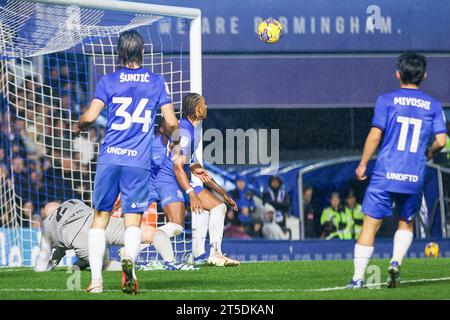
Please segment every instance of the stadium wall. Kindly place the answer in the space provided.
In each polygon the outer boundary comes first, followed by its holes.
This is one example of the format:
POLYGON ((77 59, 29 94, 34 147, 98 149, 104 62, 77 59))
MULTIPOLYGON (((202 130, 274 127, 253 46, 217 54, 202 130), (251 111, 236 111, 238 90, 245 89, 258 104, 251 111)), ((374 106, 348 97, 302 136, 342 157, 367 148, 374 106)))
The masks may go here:
MULTIPOLYGON (((223 241, 223 250, 229 256, 246 262, 257 261, 279 261, 302 260, 329 260, 350 259, 353 257, 354 241, 334 240, 279 241, 261 240, 227 240, 223 241)), ((6 240, 11 230, 0 229, 0 267, 13 266, 33 266, 35 262, 36 257, 39 252, 39 244, 40 232, 34 229, 25 229, 21 231, 26 233, 28 241, 24 241, 23 259, 20 255, 21 253, 20 247, 10 246, 6 240)), ((450 257, 450 239, 428 239, 414 241, 408 253, 408 258, 415 258, 424 257, 424 248, 428 241, 433 240, 439 244, 442 257, 450 257)), ((392 253, 392 240, 377 240, 375 247, 374 258, 389 258, 392 253)), ((73 251, 68 251, 66 257, 62 260, 61 265, 70 265, 76 261, 73 251)), ((118 247, 110 247, 110 258, 118 260, 118 247)))
MULTIPOLYGON (((208 55, 203 58, 204 76, 204 92, 209 108, 233 109, 252 108, 372 108, 379 95, 397 89, 398 82, 395 77, 396 65, 398 54, 381 55, 369 54, 347 55, 304 55, 300 54, 284 55, 208 55)), ((450 106, 450 92, 448 88, 450 81, 450 54, 428 55, 428 77, 420 88, 439 100, 446 106, 450 106)))
MULTIPOLYGON (((445 0, 426 1, 418 0, 352 0, 340 1, 318 0, 248 0, 244 1, 234 0, 196 0, 192 5, 202 10, 203 53, 267 52, 395 52, 407 50, 436 51, 442 52, 450 50, 450 38, 447 31, 450 27, 448 16, 450 9, 450 2, 445 0), (256 28, 261 20, 270 17, 278 19, 285 26, 285 33, 282 40, 275 45, 268 45, 256 40, 256 28), (367 20, 372 21, 375 13, 379 17, 376 29, 367 28, 367 20)), ((174 39, 185 34, 188 29, 188 24, 168 20, 163 30, 174 39)), ((148 3, 185 6, 187 1, 179 0, 144 0, 148 3)))

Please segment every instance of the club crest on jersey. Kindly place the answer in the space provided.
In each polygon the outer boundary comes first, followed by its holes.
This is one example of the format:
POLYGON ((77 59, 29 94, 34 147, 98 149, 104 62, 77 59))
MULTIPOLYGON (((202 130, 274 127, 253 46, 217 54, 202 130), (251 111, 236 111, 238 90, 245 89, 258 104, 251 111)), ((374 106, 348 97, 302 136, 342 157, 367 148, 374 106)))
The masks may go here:
POLYGON ((182 148, 186 147, 189 143, 190 139, 188 137, 182 136, 180 140, 180 145, 182 148))

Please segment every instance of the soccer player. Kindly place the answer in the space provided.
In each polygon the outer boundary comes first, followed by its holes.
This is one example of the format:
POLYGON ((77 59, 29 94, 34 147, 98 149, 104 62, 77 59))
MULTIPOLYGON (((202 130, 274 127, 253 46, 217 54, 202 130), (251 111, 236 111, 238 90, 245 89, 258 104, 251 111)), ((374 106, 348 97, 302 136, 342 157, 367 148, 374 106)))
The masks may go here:
POLYGON ((193 248, 192 249, 194 257, 197 261, 206 261, 210 264, 218 266, 238 265, 239 261, 223 256, 221 249, 221 244, 223 235, 225 214, 227 209, 226 205, 209 191, 200 186, 191 186, 190 181, 191 173, 200 178, 202 182, 223 197, 225 201, 231 205, 233 209, 237 211, 237 206, 233 199, 211 178, 207 172, 196 159, 196 151, 200 141, 201 129, 200 124, 206 117, 207 108, 204 98, 200 95, 193 92, 183 97, 183 104, 182 117, 179 122, 178 136, 174 139, 178 141, 165 158, 156 176, 156 190, 159 196, 164 212, 171 222, 167 225, 166 232, 170 236, 183 231, 185 207, 185 198, 189 197, 192 215, 193 248), (210 238, 210 253, 208 258, 205 252, 205 241, 208 230, 210 238))
POLYGON ((142 66, 144 51, 143 40, 137 31, 131 30, 120 33, 117 46, 118 56, 122 67, 114 73, 102 77, 98 84, 89 108, 80 119, 79 129, 83 130, 95 121, 103 108, 107 107, 107 122, 104 141, 100 149, 94 185, 93 201, 95 214, 89 235, 89 262, 91 269, 91 282, 87 291, 93 293, 102 292, 102 261, 105 250, 105 230, 110 219, 110 212, 119 193, 123 207, 125 228, 124 249, 125 255, 122 261, 122 288, 125 293, 137 293, 138 285, 135 273, 134 263, 139 252, 141 235, 141 215, 148 206, 151 153, 150 147, 152 142, 154 121, 159 106, 171 131, 177 128, 177 122, 168 87, 161 75, 153 73, 142 66))
POLYGON ((383 218, 391 215, 392 206, 394 202, 400 218, 397 231, 394 236, 393 256, 388 269, 389 276, 386 286, 393 288, 398 286, 400 279, 400 267, 413 239, 413 220, 420 208, 421 204, 426 161, 432 159, 446 144, 446 127, 441 103, 435 99, 419 90, 419 85, 426 77, 426 57, 416 53, 404 53, 398 59, 396 76, 400 83, 400 89, 379 97, 376 103, 372 127, 366 140, 360 163, 356 170, 356 175, 359 180, 365 180, 367 164, 377 148, 383 136, 383 141, 370 183, 367 189, 363 203, 362 210, 365 215, 361 232, 354 249, 354 275, 347 288, 363 288, 365 271, 374 250, 374 238, 381 225, 383 218))
MULTIPOLYGON (((81 201, 76 199, 71 199, 61 204, 54 202, 48 203, 44 208, 43 232, 41 236, 40 251, 36 263, 35 270, 39 272, 52 270, 60 261, 65 255, 66 250, 74 250, 79 260, 76 265, 82 270, 89 266, 89 261, 88 234, 94 215, 94 210, 81 201)), ((170 270, 175 270, 173 267, 175 260, 170 239, 164 232, 148 225, 142 223, 142 237, 141 242, 145 244, 153 243, 158 252, 166 262, 166 268, 170 270)), ((112 218, 105 231, 106 247, 113 245, 123 246, 125 230, 124 223, 122 218, 112 218)), ((104 252, 102 269, 109 271, 117 271, 121 269, 120 263, 109 259, 108 251, 104 252)))

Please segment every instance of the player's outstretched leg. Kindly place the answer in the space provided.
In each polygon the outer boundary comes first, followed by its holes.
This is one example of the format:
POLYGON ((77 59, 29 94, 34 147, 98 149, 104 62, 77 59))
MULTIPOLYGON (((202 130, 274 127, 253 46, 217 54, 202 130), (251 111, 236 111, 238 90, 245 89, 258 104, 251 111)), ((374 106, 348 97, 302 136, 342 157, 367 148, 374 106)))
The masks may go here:
POLYGON ((131 294, 137 294, 138 290, 138 283, 137 278, 135 272, 135 267, 134 263, 131 258, 125 257, 122 261, 121 263, 122 267, 122 290, 124 293, 131 294))
POLYGON ((207 264, 208 256, 205 250, 205 245, 207 236, 210 217, 209 211, 205 211, 196 214, 192 214, 192 253, 193 257, 191 262, 195 265, 202 265, 207 264))
POLYGON ((401 265, 406 254, 412 242, 413 238, 413 222, 407 223, 406 221, 400 220, 398 229, 395 234, 394 237, 393 255, 389 266, 388 271, 387 288, 397 288, 400 284, 400 273, 401 265))
POLYGON ((396 261, 391 261, 388 270, 388 277, 387 282, 386 284, 388 288, 395 288, 399 286, 400 284, 400 264, 396 261))
POLYGON ((226 205, 224 203, 220 203, 219 205, 210 210, 210 216, 209 226, 210 238, 210 255, 208 259, 208 263, 217 266, 237 266, 241 263, 234 259, 225 256, 222 253, 221 247, 224 229, 224 224, 225 216, 227 209, 226 205))
POLYGON ((102 275, 103 259, 105 252, 106 248, 106 244, 105 229, 109 222, 109 212, 99 211, 95 211, 94 216, 93 223, 89 231, 88 236, 88 247, 89 263, 91 270, 91 281, 86 291, 90 293, 99 293, 103 292, 103 280, 102 275))
POLYGON ((362 230, 354 249, 354 274, 347 288, 352 289, 359 289, 364 287, 364 275, 370 259, 373 253, 374 249, 374 242, 375 236, 377 232, 381 225, 382 220, 373 218, 367 215, 366 215, 363 223, 362 230))
POLYGON ((208 264, 215 266, 235 266, 239 265, 239 261, 230 258, 223 255, 221 247, 222 243, 224 228, 224 222, 227 209, 226 205, 213 196, 209 191, 204 190, 199 193, 199 196, 206 209, 209 209, 210 213, 208 228, 210 241, 210 253, 208 259, 208 264))

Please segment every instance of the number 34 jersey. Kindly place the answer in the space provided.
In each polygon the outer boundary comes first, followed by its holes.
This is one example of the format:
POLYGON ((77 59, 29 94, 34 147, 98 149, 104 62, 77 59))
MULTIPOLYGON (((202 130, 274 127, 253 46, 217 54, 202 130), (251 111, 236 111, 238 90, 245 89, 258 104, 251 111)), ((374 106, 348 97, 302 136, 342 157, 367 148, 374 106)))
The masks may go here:
POLYGON ((425 171, 427 148, 436 135, 447 131, 441 103, 417 89, 402 89, 380 96, 376 103, 372 126, 379 128, 384 132, 383 142, 378 157, 371 180, 370 187, 391 192, 410 194, 420 193, 422 189, 425 171))
POLYGON ((145 68, 133 69, 123 67, 117 71, 102 77, 97 85, 94 97, 104 102, 107 109, 107 124, 103 143, 99 153, 99 163, 143 168, 150 169, 151 163, 151 143, 153 138, 155 118, 158 108, 171 102, 170 92, 162 75, 155 74, 145 68))

